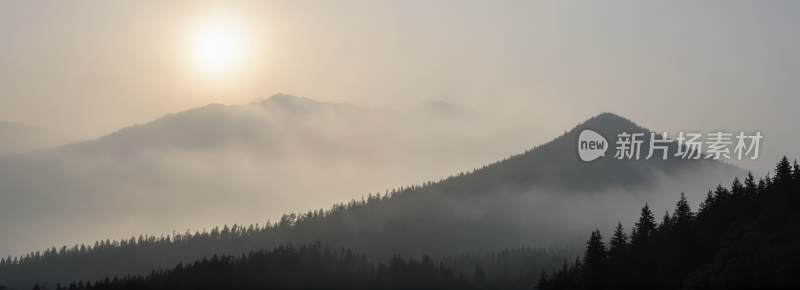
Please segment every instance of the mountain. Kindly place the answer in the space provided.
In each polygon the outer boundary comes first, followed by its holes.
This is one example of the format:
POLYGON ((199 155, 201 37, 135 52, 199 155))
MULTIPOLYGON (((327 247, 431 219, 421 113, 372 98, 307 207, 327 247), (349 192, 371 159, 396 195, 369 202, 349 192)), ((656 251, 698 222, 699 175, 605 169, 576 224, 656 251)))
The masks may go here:
MULTIPOLYGON (((338 245, 347 245, 379 258, 386 258, 393 253, 412 255, 432 254, 439 255, 502 248, 524 243, 542 246, 579 242, 587 231, 596 228, 609 229, 619 221, 630 225, 636 209, 647 203, 658 212, 671 209, 676 197, 684 191, 692 203, 698 204, 707 190, 716 186, 719 180, 729 180, 746 172, 739 168, 709 159, 687 160, 677 158, 640 160, 618 160, 610 157, 593 163, 584 163, 577 158, 577 136, 586 128, 607 132, 650 133, 647 129, 614 114, 604 113, 588 120, 550 142, 501 161, 442 179, 371 195, 365 200, 299 214, 293 223, 291 214, 280 222, 295 225, 292 230, 284 233, 283 241, 306 242, 316 240, 338 245), (319 212, 333 212, 319 219, 319 212)), ((642 152, 649 152, 649 133, 642 146, 642 152)), ((669 152, 678 152, 674 141, 669 152)))
MULTIPOLYGON (((578 134, 589 127, 611 137, 620 132, 645 133, 649 131, 617 115, 605 113, 592 118, 547 143, 494 163, 437 180, 369 194, 365 199, 284 215, 280 220, 255 227, 239 226, 185 234, 149 239, 124 238, 125 244, 152 243, 168 245, 157 253, 134 256, 145 271, 153 267, 170 267, 181 260, 191 260, 217 253, 238 253, 289 243, 305 244, 317 241, 335 247, 346 246, 382 261, 394 254, 418 256, 475 253, 523 244, 541 246, 583 243, 586 232, 601 227, 606 233, 618 221, 630 226, 637 211, 646 202, 656 213, 670 209, 682 191, 693 205, 700 202, 706 190, 745 171, 730 165, 708 159, 693 160, 671 159, 616 160, 610 156, 587 164, 577 159, 578 134), (205 246, 192 246, 190 250, 173 241, 199 235, 205 246)), ((314 161, 301 173, 323 173, 326 166, 346 171, 347 155, 370 154, 376 145, 391 144, 363 131, 389 137, 410 129, 396 124, 442 124, 406 118, 402 112, 386 109, 370 109, 344 104, 328 104, 287 96, 279 96, 243 107, 212 105, 161 118, 145 125, 131 127, 100 139, 43 153, 1 160, 0 168, 15 168, 0 176, 39 174, 64 196, 48 194, 45 182, 35 200, 40 212, 69 219, 73 211, 88 219, 74 224, 56 223, 59 230, 78 232, 99 225, 112 230, 120 220, 141 218, 151 215, 157 218, 181 216, 185 223, 249 211, 262 214, 267 205, 253 202, 259 199, 235 192, 246 171, 257 171, 252 175, 268 181, 257 185, 280 182, 295 171, 279 177, 261 174, 267 170, 253 162, 238 163, 242 158, 276 166, 274 173, 295 168, 281 167, 294 158, 314 161), (90 173, 104 178, 88 180, 95 190, 106 184, 118 188, 144 183, 150 191, 116 191, 102 196, 96 192, 77 192, 90 173), (60 167, 79 174, 65 177, 60 167)), ((304 184, 326 182, 322 175, 304 175, 288 184, 301 189, 304 184)), ((108 240, 93 247, 114 249, 120 244, 108 240)), ((4 193, 10 192, 11 179, 0 181, 4 193)), ((650 134, 646 134, 641 152, 648 152, 650 134)), ((23 214, 5 207, 0 214, 23 214)), ((452 133, 434 130, 423 134, 445 134, 452 133)), ((677 144, 672 144, 669 152, 676 152, 677 144)), ((401 135, 394 140, 404 140, 408 135, 401 135)), ((409 130, 419 134, 420 126, 409 130)))
POLYGON ((32 126, 28 126, 23 124, 14 122, 0 121, 0 157, 12 155, 30 151, 63 145, 73 142, 82 141, 89 138, 84 138, 79 136, 32 126))
POLYGON ((144 124, 131 126, 94 140, 0 158, 0 253, 19 253, 52 246, 51 237, 60 237, 58 243, 74 244, 114 236, 119 237, 138 232, 163 234, 176 229, 201 229, 220 223, 265 222, 288 210, 324 206, 365 194, 375 189, 438 176, 475 165, 500 154, 492 149, 493 136, 481 117, 458 105, 439 102, 402 110, 386 108, 367 108, 354 105, 323 102, 287 95, 277 94, 267 99, 241 106, 209 105, 165 116, 144 124))

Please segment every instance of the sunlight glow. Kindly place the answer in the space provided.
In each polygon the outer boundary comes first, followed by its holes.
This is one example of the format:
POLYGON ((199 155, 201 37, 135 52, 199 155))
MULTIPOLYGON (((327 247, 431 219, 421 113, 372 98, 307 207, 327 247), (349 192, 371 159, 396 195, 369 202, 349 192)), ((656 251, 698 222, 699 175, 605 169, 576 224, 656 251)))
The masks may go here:
POLYGON ((200 33, 195 46, 197 59, 208 72, 223 72, 229 70, 239 57, 240 51, 240 44, 233 30, 225 26, 215 26, 207 28, 200 33))

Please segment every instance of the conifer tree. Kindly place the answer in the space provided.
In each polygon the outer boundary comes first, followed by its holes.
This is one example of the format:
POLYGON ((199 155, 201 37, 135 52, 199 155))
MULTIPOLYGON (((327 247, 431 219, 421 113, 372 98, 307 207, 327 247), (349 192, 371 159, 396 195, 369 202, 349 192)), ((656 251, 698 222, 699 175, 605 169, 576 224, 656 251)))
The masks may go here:
POLYGON ((609 256, 609 260, 619 260, 623 259, 629 249, 628 236, 625 232, 621 222, 618 222, 618 224, 615 228, 614 233, 609 243, 610 247, 608 252, 609 256))
POLYGON ((731 192, 733 196, 744 195, 745 193, 745 188, 737 177, 735 177, 733 183, 732 183, 730 192, 731 192))
POLYGON ((575 261, 571 268, 570 269, 570 274, 573 278, 576 277, 583 268, 582 264, 579 258, 580 257, 576 257, 575 261))
POLYGON ((754 175, 753 177, 752 172, 748 171, 748 175, 746 179, 744 184, 745 188, 745 194, 748 195, 756 194, 758 187, 754 180, 754 175))
POLYGON ((672 230, 672 221, 668 211, 665 211, 665 214, 662 219, 662 223, 658 226, 658 231, 664 234, 668 235, 672 230))
POLYGON ((628 271, 630 244, 628 240, 628 236, 625 232, 621 222, 618 222, 617 228, 615 227, 613 235, 609 242, 608 259, 608 266, 611 272, 609 276, 609 282, 612 287, 622 287, 626 284, 625 277, 627 275, 628 271))
POLYGON ((707 212, 711 207, 714 202, 714 196, 711 190, 710 189, 707 193, 705 198, 703 202, 702 201, 699 207, 700 212, 707 212))
POLYGON ((768 171, 767 174, 764 178, 765 182, 765 188, 768 189, 772 189, 774 183, 772 178, 770 176, 768 171))
POLYGON ((664 241, 664 245, 659 272, 661 279, 661 283, 670 287, 680 287, 678 281, 688 273, 694 254, 692 245, 695 243, 693 232, 696 214, 692 212, 683 192, 677 204, 671 219, 672 227, 671 235, 664 241))
POLYGON ((550 279, 546 272, 547 271, 542 270, 542 272, 540 273, 538 282, 536 288, 541 290, 546 289, 550 289, 550 279))
POLYGON ((758 188, 757 188, 759 193, 763 192, 765 191, 767 186, 765 185, 767 184, 764 177, 761 177, 759 180, 758 184, 758 188))
POLYGON ((687 201, 684 193, 681 193, 680 199, 677 204, 675 210, 673 214, 672 221, 675 228, 679 230, 688 230, 691 224, 695 217, 695 215, 692 211, 687 201))
POLYGON ((775 173, 773 177, 773 184, 784 187, 790 184, 792 179, 792 167, 789 162, 785 155, 780 161, 776 166, 775 173))
POLYGON ((637 241, 641 243, 646 242, 649 236, 653 234, 657 227, 657 224, 653 215, 649 208, 649 205, 646 203, 642 210, 639 220, 636 224, 635 222, 636 229, 637 241))
POLYGON ((714 203, 719 203, 727 201, 730 197, 731 195, 730 190, 729 192, 727 188, 721 186, 721 184, 718 184, 718 185, 714 192, 714 203))
POLYGON ((607 264, 607 249, 602 241, 602 237, 599 230, 597 230, 592 232, 590 239, 587 242, 587 247, 584 254, 583 263, 584 282, 586 287, 589 289, 599 289, 605 287, 607 264))

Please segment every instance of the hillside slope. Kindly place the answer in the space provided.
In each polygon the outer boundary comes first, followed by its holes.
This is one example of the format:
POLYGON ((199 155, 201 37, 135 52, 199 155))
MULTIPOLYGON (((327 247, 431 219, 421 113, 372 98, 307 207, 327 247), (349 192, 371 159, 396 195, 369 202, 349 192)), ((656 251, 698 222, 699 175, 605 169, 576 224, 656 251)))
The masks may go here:
POLYGON ((246 227, 241 226, 217 228, 205 233, 189 232, 158 238, 124 238, 122 242, 97 243, 84 251, 76 245, 71 253, 85 253, 104 262, 95 275, 121 267, 128 270, 108 273, 147 271, 152 268, 169 267, 182 260, 191 261, 216 253, 240 253, 291 242, 301 244, 318 241, 335 247, 346 246, 381 261, 394 254, 418 256, 425 254, 437 256, 462 253, 476 253, 524 244, 544 247, 560 244, 583 244, 586 231, 613 226, 618 220, 631 225, 630 218, 642 204, 649 203, 655 212, 671 208, 675 198, 683 191, 700 201, 706 190, 715 186, 718 181, 743 172, 738 168, 711 160, 657 160, 621 161, 610 159, 584 164, 576 157, 576 135, 586 126, 605 132, 646 131, 628 120, 612 114, 600 114, 552 141, 520 154, 466 173, 460 173, 445 179, 371 194, 364 199, 337 204, 328 208, 284 215, 278 222, 246 227))
POLYGON ((239 106, 209 105, 165 116, 144 124, 131 126, 94 140, 12 156, 0 157, 0 253, 26 252, 53 245, 47 239, 59 237, 58 243, 74 244, 114 236, 125 236, 132 232, 159 233, 188 228, 199 229, 222 223, 261 222, 278 217, 285 210, 324 206, 360 195, 377 188, 440 176, 500 156, 494 148, 490 132, 481 123, 481 116, 456 104, 439 103, 425 104, 402 110, 329 103, 279 94, 261 101, 239 106))

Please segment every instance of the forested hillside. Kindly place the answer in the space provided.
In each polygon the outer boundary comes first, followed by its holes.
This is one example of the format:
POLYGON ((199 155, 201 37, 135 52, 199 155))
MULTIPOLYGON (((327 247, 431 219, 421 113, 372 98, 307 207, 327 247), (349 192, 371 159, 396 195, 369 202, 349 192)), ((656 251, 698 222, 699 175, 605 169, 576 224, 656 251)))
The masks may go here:
POLYGON ((693 211, 682 195, 671 214, 667 211, 659 224, 647 204, 643 207, 638 220, 628 233, 620 223, 605 243, 600 231, 592 231, 583 259, 569 265, 565 262, 557 272, 542 272, 538 285, 540 289, 741 289, 800 289, 800 184, 800 167, 795 160, 793 166, 785 156, 777 165, 773 176, 766 176, 757 180, 750 174, 743 182, 736 178, 728 188, 721 186, 709 191, 698 211, 693 211))
MULTIPOLYGON (((210 259, 203 259, 142 275, 118 274, 93 281, 72 281, 57 285, 57 289, 244 289, 270 287, 298 289, 328 289, 332 288, 373 289, 547 289, 796 289, 800 284, 800 257, 797 247, 800 240, 800 209, 800 165, 792 165, 785 156, 778 164, 774 175, 756 179, 751 173, 742 183, 737 177, 728 189, 720 185, 708 193, 698 212, 693 211, 682 194, 672 213, 666 213, 659 224, 647 204, 643 207, 638 221, 628 235, 620 222, 606 245, 599 230, 592 231, 582 257, 577 257, 572 264, 565 258, 560 269, 550 268, 550 275, 545 265, 530 263, 545 252, 524 248, 490 254, 470 264, 451 257, 434 259, 425 254, 418 259, 395 255, 386 262, 373 262, 366 255, 343 248, 338 250, 316 243, 301 246, 297 249, 291 244, 268 250, 251 251, 247 254, 214 256, 210 259), (473 268, 457 270, 465 264, 473 268), (531 267, 543 269, 537 274, 531 267)), ((4 271, 22 269, 18 262, 2 263, 4 271)), ((228 235, 232 232, 247 233, 256 229, 224 231, 220 233, 212 230, 212 236, 228 235)), ((168 239, 160 239, 160 243, 169 243, 168 239)), ((212 237, 200 234, 207 240, 212 237)), ((40 289, 38 282, 33 289, 40 289)))
POLYGON ((556 248, 545 249, 526 246, 474 254, 453 255, 435 258, 425 255, 417 259, 395 255, 387 262, 368 259, 366 254, 356 254, 350 249, 331 247, 317 242, 295 248, 292 244, 277 246, 271 250, 241 251, 236 254, 212 254, 210 258, 202 255, 215 249, 227 248, 223 253, 235 253, 247 243, 256 243, 270 231, 281 231, 280 227, 237 231, 236 226, 231 230, 226 228, 221 231, 214 229, 210 233, 176 234, 174 239, 153 237, 121 242, 99 243, 94 246, 46 250, 43 254, 35 253, 18 260, 9 258, 0 258, 0 285, 12 286, 10 289, 27 289, 32 280, 42 285, 67 284, 71 282, 83 286, 83 282, 102 281, 104 277, 131 277, 126 286, 143 284, 147 288, 163 286, 161 282, 154 282, 149 279, 169 280, 179 276, 181 281, 166 282, 167 288, 174 287, 173 283, 189 283, 179 287, 192 288, 198 285, 224 286, 220 284, 238 281, 222 288, 250 287, 252 283, 259 285, 366 286, 380 284, 395 285, 396 280, 388 281, 384 277, 380 279, 374 275, 408 268, 409 273, 391 274, 410 277, 400 279, 413 284, 415 279, 427 279, 428 271, 433 271, 435 284, 424 284, 431 281, 418 281, 424 285, 452 285, 451 277, 469 282, 477 266, 485 276, 531 280, 531 273, 555 267, 566 258, 580 254, 580 249, 556 248), (179 261, 179 266, 150 267, 154 259, 165 265, 169 261, 179 261), (267 269, 276 269, 285 274, 261 275, 267 269), (317 284, 302 284, 308 279, 319 280, 317 284), (182 272, 183 267, 194 267, 194 272, 182 272), (220 272, 210 276, 208 271, 220 272), (254 263, 257 259, 262 259, 262 263, 254 263), (207 277, 199 280, 195 275, 207 277), (446 279, 443 284, 438 279, 446 279))
MULTIPOLYGON (((274 246, 277 241, 289 240, 297 231, 307 227, 318 226, 327 219, 337 220, 347 211, 356 211, 412 193, 415 188, 406 188, 388 196, 377 195, 365 201, 353 201, 333 206, 328 210, 320 210, 298 216, 294 214, 286 215, 278 222, 246 227, 237 225, 192 233, 188 231, 164 236, 140 236, 127 239, 99 241, 92 245, 75 245, 71 247, 52 248, 18 257, 0 258, 0 284, 22 288, 34 281, 53 284, 59 281, 94 280, 110 275, 135 274, 147 273, 154 269, 169 269, 177 263, 198 260, 213 255, 236 255, 274 246)), ((437 260, 445 263, 456 273, 470 273, 479 263, 486 272, 492 274, 508 272, 527 272, 558 265, 564 258, 581 254, 579 249, 564 247, 537 248, 529 246, 521 246, 495 251, 488 249, 480 252, 441 256, 437 260)))
MULTIPOLYGON (((153 271, 147 275, 113 277, 91 282, 80 281, 56 285, 56 290, 127 289, 243 289, 266 288, 289 289, 479 289, 492 288, 515 289, 530 289, 536 282, 535 271, 513 272, 507 267, 491 276, 480 264, 475 264, 469 274, 454 272, 452 265, 424 256, 419 259, 408 259, 395 255, 387 262, 373 263, 368 260, 366 255, 352 252, 343 248, 339 251, 318 244, 301 245, 298 250, 290 244, 270 250, 262 250, 236 256, 213 257, 185 265, 179 264, 174 268, 163 271, 153 271)), ((40 290, 42 285, 35 284, 33 289, 40 290)))
MULTIPOLYGON (((617 217, 638 199, 657 199, 687 186, 680 179, 660 180, 661 176, 693 175, 716 181, 716 176, 733 176, 739 169, 719 162, 708 160, 643 160, 636 162, 608 160, 588 166, 579 162, 573 152, 577 135, 583 127, 599 128, 606 132, 646 130, 625 119, 612 114, 601 114, 548 143, 501 161, 435 181, 369 194, 363 199, 336 204, 327 209, 318 209, 286 214, 278 221, 247 226, 237 225, 200 231, 181 231, 160 237, 143 236, 97 242, 93 245, 52 248, 7 259, 20 272, 0 277, 0 283, 16 284, 8 281, 42 281, 95 279, 114 273, 144 274, 153 269, 167 269, 182 261, 192 261, 215 255, 236 255, 288 243, 305 244, 318 241, 333 247, 345 246, 367 254, 377 261, 384 261, 395 255, 417 257, 426 254, 436 257, 475 253, 514 247, 524 244, 536 246, 530 250, 541 254, 541 248, 559 245, 573 245, 580 241, 582 233, 572 227, 590 227, 617 217), (596 204, 598 199, 613 205, 612 214, 596 204), (658 190, 658 185, 677 188, 665 193, 658 190), (565 176, 582 176, 571 180, 565 176), (603 213, 603 219, 592 216, 603 213)), ((561 263, 564 257, 574 257, 578 254, 549 251, 545 258, 537 257, 518 271, 551 265, 553 256, 561 263)))
MULTIPOLYGON (((624 219, 623 213, 638 200, 650 200, 660 208, 666 208, 661 200, 670 200, 684 191, 696 198, 722 178, 730 178, 747 172, 730 165, 711 160, 654 159, 634 161, 610 159, 588 165, 581 163, 574 152, 577 135, 586 127, 598 128, 605 132, 648 132, 632 122, 613 114, 600 114, 550 142, 504 160, 439 180, 367 195, 363 200, 354 200, 351 204, 365 204, 345 210, 343 203, 335 206, 321 218, 322 209, 299 213, 295 220, 291 215, 284 217, 281 223, 295 223, 294 231, 287 232, 287 240, 309 242, 318 239, 326 243, 347 245, 377 258, 385 259, 396 253, 416 256, 426 253, 439 255, 457 252, 477 252, 523 244, 549 245, 570 243, 580 238, 576 228, 600 226, 599 222, 610 222, 624 219)), ((674 153, 678 144, 673 144, 674 153)), ((644 146, 643 153, 650 147, 644 146)))
MULTIPOLYGON (((371 108, 347 104, 331 103, 278 94, 267 99, 243 105, 211 104, 181 112, 172 113, 142 124, 129 126, 94 140, 7 156, 0 152, 0 231, 28 237, 25 241, 0 234, 0 253, 7 254, 31 251, 53 246, 49 239, 58 235, 57 245, 92 242, 99 239, 126 237, 136 233, 165 233, 188 228, 197 229, 225 224, 265 222, 269 218, 275 220, 281 213, 323 207, 380 189, 441 177, 477 164, 487 163, 523 148, 520 143, 509 147, 493 138, 484 138, 488 126, 472 126, 481 123, 481 118, 460 105, 444 103, 425 103, 407 109, 371 108), (197 210, 212 207, 232 210, 197 210), (25 216, 25 223, 16 222, 20 216, 25 216)), ((6 128, 0 122, 0 150, 24 139, 6 128)), ((18 124, 11 127, 33 129, 18 124)))

